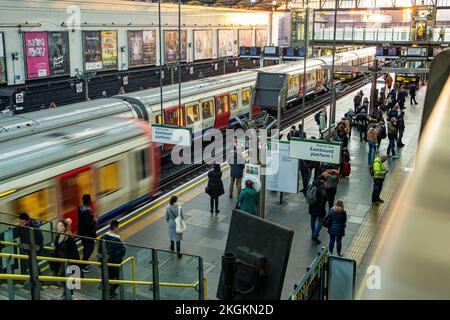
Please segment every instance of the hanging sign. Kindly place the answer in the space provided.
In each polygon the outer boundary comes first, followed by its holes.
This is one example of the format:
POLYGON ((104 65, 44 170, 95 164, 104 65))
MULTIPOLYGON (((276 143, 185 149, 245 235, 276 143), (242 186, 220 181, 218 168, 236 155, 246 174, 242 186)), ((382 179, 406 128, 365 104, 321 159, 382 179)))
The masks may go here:
POLYGON ((340 163, 341 143, 324 141, 311 139, 302 139, 293 137, 290 141, 290 157, 295 159, 299 159, 322 162, 338 164, 340 163))
POLYGON ((156 125, 154 124, 151 126, 152 130, 152 141, 155 142, 167 144, 171 144, 185 146, 191 146, 192 139, 191 138, 191 128, 185 128, 173 126, 163 125, 156 125))

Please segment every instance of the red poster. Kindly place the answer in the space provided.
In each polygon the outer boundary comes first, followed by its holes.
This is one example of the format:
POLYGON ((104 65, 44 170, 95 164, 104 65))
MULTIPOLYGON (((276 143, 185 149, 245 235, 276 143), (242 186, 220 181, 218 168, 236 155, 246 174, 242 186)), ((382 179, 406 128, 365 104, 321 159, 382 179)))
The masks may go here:
POLYGON ((27 78, 31 79, 43 77, 47 77, 50 75, 49 72, 48 43, 47 32, 26 32, 25 35, 25 48, 27 71, 27 78))

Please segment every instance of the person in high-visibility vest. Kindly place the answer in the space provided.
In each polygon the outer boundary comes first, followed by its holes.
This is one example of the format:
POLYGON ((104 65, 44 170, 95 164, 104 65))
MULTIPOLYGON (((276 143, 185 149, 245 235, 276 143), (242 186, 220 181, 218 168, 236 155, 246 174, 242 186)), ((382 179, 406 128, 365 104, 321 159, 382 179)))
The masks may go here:
POLYGON ((372 196, 372 203, 374 204, 378 204, 383 202, 385 201, 380 198, 380 194, 382 190, 384 180, 388 171, 385 167, 384 164, 387 158, 386 156, 382 156, 380 157, 378 153, 374 160, 373 167, 373 178, 374 182, 372 196))

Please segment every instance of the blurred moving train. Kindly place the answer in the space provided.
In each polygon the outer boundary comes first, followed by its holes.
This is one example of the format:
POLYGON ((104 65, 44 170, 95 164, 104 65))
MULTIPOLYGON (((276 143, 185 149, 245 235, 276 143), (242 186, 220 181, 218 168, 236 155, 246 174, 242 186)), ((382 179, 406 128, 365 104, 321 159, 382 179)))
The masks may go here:
MULTIPOLYGON (((151 143, 150 124, 162 124, 159 87, 104 99, 79 103, 58 108, 11 117, 0 116, 0 212, 16 214, 26 211, 34 218, 48 221, 61 217, 71 217, 76 229, 76 209, 83 193, 90 193, 93 197, 96 214, 101 222, 127 211, 151 198, 159 180, 159 146, 151 143)), ((257 75, 255 71, 247 71, 213 78, 182 83, 181 107, 178 106, 178 85, 164 86, 164 124, 191 127, 194 137, 211 128, 224 128, 237 121, 233 117, 246 117, 250 109, 252 91, 257 75)), ((331 63, 331 57, 307 60, 306 89, 301 88, 303 68, 303 62, 262 68, 260 71, 288 74, 288 104, 301 97, 303 93, 312 94, 319 91, 326 73, 322 65, 331 63)), ((336 64, 357 65, 370 63, 375 53, 375 47, 337 54, 336 64)))

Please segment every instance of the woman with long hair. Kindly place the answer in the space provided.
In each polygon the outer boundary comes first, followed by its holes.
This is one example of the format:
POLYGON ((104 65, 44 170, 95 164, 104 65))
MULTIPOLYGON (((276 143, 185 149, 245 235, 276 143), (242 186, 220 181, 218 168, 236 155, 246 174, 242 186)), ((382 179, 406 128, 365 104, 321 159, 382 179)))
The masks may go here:
POLYGON ((218 209, 219 201, 218 202, 219 197, 225 193, 223 183, 221 179, 222 177, 222 173, 220 164, 214 164, 213 170, 209 171, 208 176, 208 183, 206 188, 206 192, 210 197, 210 211, 211 215, 214 211, 217 214, 221 211, 218 209))

